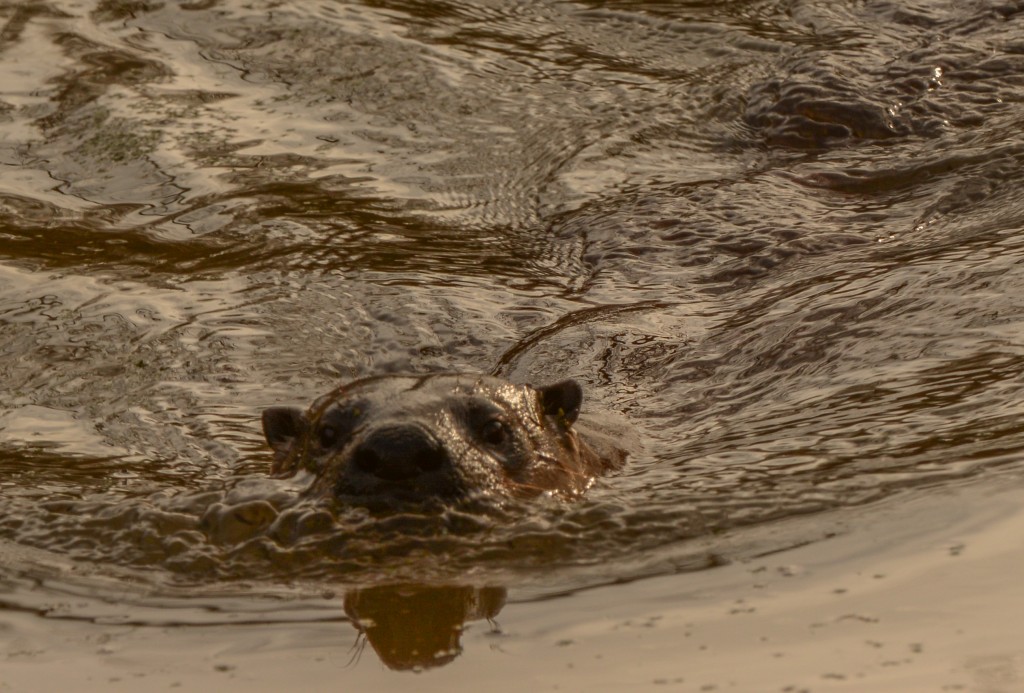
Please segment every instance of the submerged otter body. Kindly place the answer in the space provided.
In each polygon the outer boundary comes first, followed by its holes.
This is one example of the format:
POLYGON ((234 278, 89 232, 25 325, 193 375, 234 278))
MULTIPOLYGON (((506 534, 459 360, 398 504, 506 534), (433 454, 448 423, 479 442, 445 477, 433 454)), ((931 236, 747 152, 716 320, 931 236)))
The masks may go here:
POLYGON ((311 493, 345 499, 382 498, 410 501, 459 498, 483 491, 526 497, 548 491, 571 497, 581 495, 597 476, 620 464, 625 453, 608 445, 599 450, 581 438, 574 426, 582 404, 582 388, 570 379, 540 389, 483 375, 434 374, 418 376, 394 375, 365 378, 340 387, 317 400, 307 411, 285 406, 266 409, 262 418, 265 437, 275 452, 272 474, 286 477, 304 468, 315 475, 311 493))

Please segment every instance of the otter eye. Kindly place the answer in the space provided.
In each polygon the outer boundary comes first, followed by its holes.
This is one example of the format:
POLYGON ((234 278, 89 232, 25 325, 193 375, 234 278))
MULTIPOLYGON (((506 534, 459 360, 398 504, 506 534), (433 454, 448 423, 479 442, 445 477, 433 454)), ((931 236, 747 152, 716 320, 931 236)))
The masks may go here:
POLYGON ((481 438, 487 443, 491 445, 500 445, 505 442, 508 432, 506 425, 501 421, 497 419, 492 419, 483 424, 480 430, 481 438))
POLYGON ((339 436, 339 432, 336 427, 328 424, 321 427, 319 433, 319 440, 321 448, 327 448, 331 447, 337 443, 339 436))

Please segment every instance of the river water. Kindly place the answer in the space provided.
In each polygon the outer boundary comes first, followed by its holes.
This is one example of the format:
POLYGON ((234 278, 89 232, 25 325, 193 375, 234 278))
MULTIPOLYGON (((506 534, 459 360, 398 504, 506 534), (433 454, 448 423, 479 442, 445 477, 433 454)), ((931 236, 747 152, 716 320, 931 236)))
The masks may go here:
POLYGON ((345 595, 346 623, 400 623, 411 612, 434 609, 433 655, 381 657, 393 668, 433 668, 456 658, 449 625, 496 616, 504 604, 649 576, 702 570, 806 542, 806 535, 756 531, 775 522, 945 491, 969 480, 1024 473, 1024 54, 1023 5, 1013 2, 752 1, 748 2, 161 2, 69 1, 0 3, 0 540, 6 543, 2 603, 19 610, 87 622, 111 611, 137 625, 202 622, 209 612, 258 623, 316 619, 326 595, 345 595), (477 371, 541 384, 572 376, 586 388, 585 417, 624 421, 635 434, 628 464, 575 504, 546 498, 491 514, 377 517, 357 508, 324 508, 300 497, 303 480, 273 481, 257 419, 267 405, 308 403, 341 381, 378 372, 477 371))

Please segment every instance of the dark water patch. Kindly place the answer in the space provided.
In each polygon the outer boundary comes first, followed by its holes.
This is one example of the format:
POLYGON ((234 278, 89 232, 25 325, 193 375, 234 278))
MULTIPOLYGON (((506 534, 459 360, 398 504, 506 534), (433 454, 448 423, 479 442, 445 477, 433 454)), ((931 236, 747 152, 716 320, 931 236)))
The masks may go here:
POLYGON ((602 199, 555 219, 555 232, 563 238, 577 236, 584 249, 582 258, 588 274, 579 285, 586 296, 614 300, 616 286, 629 285, 634 295, 652 299, 668 295, 712 294, 740 287, 777 272, 779 268, 802 257, 823 254, 873 241, 873 225, 824 226, 814 221, 846 201, 803 195, 794 181, 771 172, 752 172, 740 178, 722 178, 704 183, 641 187, 618 191, 613 205, 602 199), (771 209, 771 223, 765 223, 765 209, 771 209))
POLYGON ((1019 95, 1014 74, 1018 73, 1015 56, 991 57, 987 47, 1013 40, 997 11, 983 9, 966 21, 952 6, 895 7, 873 3, 848 16, 848 26, 823 29, 813 50, 802 44, 777 66, 781 75, 754 86, 749 95, 745 120, 768 145, 820 152, 843 143, 881 142, 911 136, 937 138, 980 125, 990 118, 998 118, 1019 95))

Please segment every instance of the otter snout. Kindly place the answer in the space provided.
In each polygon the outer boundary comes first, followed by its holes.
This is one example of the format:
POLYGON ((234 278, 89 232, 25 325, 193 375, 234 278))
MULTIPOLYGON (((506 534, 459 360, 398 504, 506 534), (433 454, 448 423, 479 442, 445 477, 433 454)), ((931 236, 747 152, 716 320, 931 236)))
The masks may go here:
POLYGON ((352 457, 352 465, 361 472, 388 482, 405 482, 414 480, 418 477, 451 470, 451 459, 445 447, 428 432, 418 426, 409 424, 394 424, 379 427, 370 432, 357 446, 352 457))

